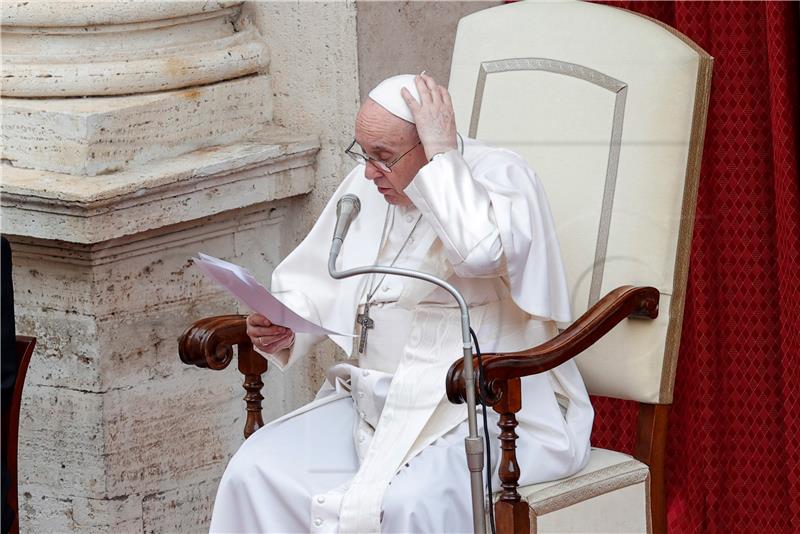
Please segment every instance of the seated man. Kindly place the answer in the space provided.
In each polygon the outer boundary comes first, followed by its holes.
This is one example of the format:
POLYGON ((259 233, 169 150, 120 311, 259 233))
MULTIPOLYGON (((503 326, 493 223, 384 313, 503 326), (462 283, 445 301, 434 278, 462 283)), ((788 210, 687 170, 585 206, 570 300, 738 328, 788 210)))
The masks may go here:
MULTIPOLYGON (((220 483, 211 524, 212 532, 468 532, 472 530, 470 487, 463 440, 467 433, 466 406, 449 404, 445 396, 445 375, 451 363, 460 357, 462 345, 459 308, 447 292, 424 281, 380 274, 335 280, 327 274, 327 259, 339 197, 356 193, 363 205, 342 247, 339 269, 378 263, 418 269, 448 280, 461 291, 469 305, 472 324, 484 352, 517 351, 537 345, 557 334, 556 322, 569 321, 569 301, 553 223, 541 184, 519 155, 457 136, 449 92, 425 75, 389 77, 372 91, 356 117, 354 144, 346 151, 360 163, 344 180, 305 240, 273 271, 272 290, 293 309, 330 329, 357 333, 360 337, 331 336, 357 362, 333 365, 316 400, 254 432, 233 457, 220 483)), ((523 407, 518 416, 518 451, 523 485, 567 476, 581 469, 588 458, 593 411, 577 368, 571 360, 553 371, 522 379, 523 407)), ((248 318, 248 333, 256 349, 281 369, 300 359, 321 337, 292 332, 255 313, 248 318)), ((493 487, 499 487, 497 414, 490 413, 493 487)))

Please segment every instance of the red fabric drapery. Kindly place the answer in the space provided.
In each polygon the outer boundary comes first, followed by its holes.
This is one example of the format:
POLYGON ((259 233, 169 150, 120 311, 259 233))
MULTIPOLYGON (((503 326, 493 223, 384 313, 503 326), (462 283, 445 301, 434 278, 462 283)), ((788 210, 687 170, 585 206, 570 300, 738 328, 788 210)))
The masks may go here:
MULTIPOLYGON (((679 30, 715 57, 711 97, 700 183, 683 331, 670 424, 667 457, 667 501, 669 529, 676 533, 713 532, 800 532, 800 259, 800 197, 798 193, 798 59, 800 10, 796 2, 614 2, 603 2, 653 17, 679 30)), ((632 451, 635 405, 595 398, 597 412, 593 445, 632 451)))

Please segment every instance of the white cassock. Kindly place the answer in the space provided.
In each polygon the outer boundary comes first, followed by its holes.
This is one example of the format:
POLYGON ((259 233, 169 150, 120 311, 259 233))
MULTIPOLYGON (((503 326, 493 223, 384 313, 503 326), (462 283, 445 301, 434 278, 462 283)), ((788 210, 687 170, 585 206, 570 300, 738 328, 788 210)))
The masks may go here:
MULTIPOLYGON (((327 259, 339 197, 350 192, 361 199, 361 213, 353 223, 341 251, 339 269, 391 262, 402 248, 395 265, 421 270, 443 277, 459 289, 470 306, 471 323, 484 353, 522 350, 540 344, 558 333, 556 322, 570 321, 568 294, 549 207, 537 177, 517 154, 467 139, 462 154, 453 149, 424 166, 405 191, 414 206, 389 206, 358 165, 343 181, 305 240, 273 271, 272 288, 282 300, 299 313, 333 330, 360 333, 356 320, 368 292, 380 280, 370 311, 375 327, 369 331, 365 354, 357 354, 352 337, 330 336, 355 361, 333 365, 315 400, 256 431, 235 454, 220 481, 211 524, 211 532, 468 532, 472 531, 470 488, 463 439, 467 434, 466 406, 449 404, 445 396, 445 372, 462 354, 459 310, 450 295, 436 286, 402 277, 373 275, 334 280, 327 274, 327 259)), ((576 365, 571 361, 550 372, 522 379, 523 406, 518 415, 517 457, 521 466, 521 485, 565 477, 581 469, 588 459, 593 410, 576 365)), ((301 358, 321 337, 297 333, 292 347, 266 357, 282 370, 301 358)), ((499 488, 497 413, 489 410, 494 489, 499 488)))

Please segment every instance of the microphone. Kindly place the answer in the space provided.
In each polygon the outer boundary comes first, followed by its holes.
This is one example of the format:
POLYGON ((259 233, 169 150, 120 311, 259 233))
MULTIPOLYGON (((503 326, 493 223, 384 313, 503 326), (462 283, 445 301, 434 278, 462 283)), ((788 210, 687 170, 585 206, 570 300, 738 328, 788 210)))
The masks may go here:
POLYGON ((337 208, 337 219, 334 231, 330 254, 330 261, 334 262, 339 253, 345 237, 353 220, 357 217, 360 211, 360 200, 355 194, 346 194, 338 201, 337 208))

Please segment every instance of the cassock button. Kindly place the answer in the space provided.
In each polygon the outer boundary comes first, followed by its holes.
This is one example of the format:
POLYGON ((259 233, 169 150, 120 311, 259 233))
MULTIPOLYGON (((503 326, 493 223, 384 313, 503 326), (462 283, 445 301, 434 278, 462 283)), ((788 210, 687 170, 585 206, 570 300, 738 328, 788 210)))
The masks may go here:
POLYGON ((363 419, 367 418, 366 417, 366 414, 363 410, 359 412, 359 416, 363 419))
POLYGON ((325 497, 323 496, 318 496, 316 500, 317 500, 318 503, 323 504, 325 501, 325 497))
POLYGON ((315 518, 313 522, 316 527, 320 527, 323 523, 323 520, 320 518, 315 518))
POLYGON ((388 288, 390 287, 386 285, 382 287, 382 291, 387 292, 388 292, 390 288, 388 288))
POLYGON ((365 393, 361 391, 359 391, 358 394, 358 398, 363 399, 365 397, 365 393))
POLYGON ((365 437, 363 434, 359 436, 358 441, 362 443, 365 441, 365 437))
POLYGON ((369 376, 369 371, 367 370, 363 370, 362 372, 362 376, 365 377, 369 376))
POLYGON ((413 221, 413 216, 409 215, 406 216, 406 220, 409 224, 410 223, 413 221))

